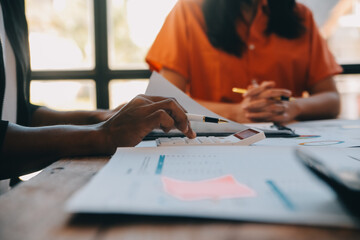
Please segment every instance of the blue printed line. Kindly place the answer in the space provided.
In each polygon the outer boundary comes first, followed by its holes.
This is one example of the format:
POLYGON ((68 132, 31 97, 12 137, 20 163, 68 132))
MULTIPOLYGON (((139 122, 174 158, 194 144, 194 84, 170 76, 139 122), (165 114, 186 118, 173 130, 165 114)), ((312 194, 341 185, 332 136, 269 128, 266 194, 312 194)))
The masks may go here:
POLYGON ((165 155, 160 155, 157 167, 155 174, 157 175, 161 175, 162 171, 164 165, 165 155))
POLYGON ((273 181, 269 180, 265 182, 270 186, 270 187, 273 191, 279 198, 289 210, 294 211, 295 209, 295 207, 288 197, 287 197, 273 181))

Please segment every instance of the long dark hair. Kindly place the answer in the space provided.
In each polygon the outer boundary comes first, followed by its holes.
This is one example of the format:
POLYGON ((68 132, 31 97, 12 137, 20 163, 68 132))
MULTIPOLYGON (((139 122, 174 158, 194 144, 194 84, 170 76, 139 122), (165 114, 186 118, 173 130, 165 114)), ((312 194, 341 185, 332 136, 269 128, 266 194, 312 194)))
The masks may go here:
MULTIPOLYGON (((236 21, 243 18, 241 8, 247 4, 251 4, 252 0, 205 0, 202 7, 203 12, 207 29, 207 35, 212 45, 217 48, 234 55, 241 57, 247 46, 238 34, 236 27, 236 21)), ((268 8, 262 10, 269 16, 268 25, 264 32, 267 36, 273 33, 283 38, 290 39, 295 39, 301 36, 306 30, 303 24, 303 20, 296 10, 296 4, 295 0, 268 0, 268 8)))

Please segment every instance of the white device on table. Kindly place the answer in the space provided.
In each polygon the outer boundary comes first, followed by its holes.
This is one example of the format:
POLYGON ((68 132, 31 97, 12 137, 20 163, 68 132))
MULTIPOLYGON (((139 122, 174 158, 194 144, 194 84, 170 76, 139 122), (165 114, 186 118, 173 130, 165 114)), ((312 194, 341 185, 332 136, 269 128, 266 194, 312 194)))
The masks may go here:
POLYGON ((198 145, 240 145, 245 146, 250 145, 265 138, 265 134, 261 131, 249 128, 238 132, 234 134, 224 137, 209 136, 207 137, 198 137, 191 139, 184 137, 164 137, 156 139, 156 143, 158 147, 171 146, 175 146, 198 145))

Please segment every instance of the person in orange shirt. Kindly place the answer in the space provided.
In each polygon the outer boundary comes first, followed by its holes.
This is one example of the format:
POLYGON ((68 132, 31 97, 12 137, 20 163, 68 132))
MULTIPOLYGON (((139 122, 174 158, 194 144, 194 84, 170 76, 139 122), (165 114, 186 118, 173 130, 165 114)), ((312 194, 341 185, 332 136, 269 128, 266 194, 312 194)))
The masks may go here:
POLYGON ((159 72, 172 83, 211 110, 234 121, 243 122, 269 121, 283 123, 298 120, 333 118, 338 115, 340 106, 339 96, 334 81, 333 76, 342 72, 342 68, 336 63, 325 42, 320 35, 310 10, 303 5, 292 0, 179 0, 167 18, 155 41, 149 51, 146 60, 151 69, 159 72), (231 92, 233 87, 249 89, 244 95, 231 92), (292 97, 293 101, 278 101, 279 96, 292 97), (310 97, 302 98, 303 92, 308 92, 310 97))

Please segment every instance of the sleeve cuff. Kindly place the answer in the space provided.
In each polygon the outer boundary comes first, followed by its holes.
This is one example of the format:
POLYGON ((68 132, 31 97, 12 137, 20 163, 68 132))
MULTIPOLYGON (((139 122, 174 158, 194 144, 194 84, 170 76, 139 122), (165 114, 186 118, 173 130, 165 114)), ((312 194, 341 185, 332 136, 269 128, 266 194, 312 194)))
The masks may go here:
POLYGON ((2 151, 2 149, 5 137, 9 122, 7 121, 2 121, 1 119, 0 124, 0 154, 2 151))

